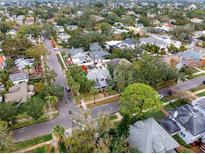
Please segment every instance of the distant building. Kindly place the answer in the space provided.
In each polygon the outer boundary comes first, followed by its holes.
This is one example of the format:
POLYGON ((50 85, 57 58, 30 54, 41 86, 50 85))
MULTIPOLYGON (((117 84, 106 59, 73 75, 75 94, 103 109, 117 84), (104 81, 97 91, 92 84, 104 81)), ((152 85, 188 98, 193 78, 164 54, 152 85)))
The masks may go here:
POLYGON ((32 16, 28 17, 25 19, 25 23, 26 25, 30 25, 34 24, 34 17, 30 17, 32 16))
POLYGON ((6 59, 5 56, 1 55, 0 56, 0 70, 3 70, 6 64, 5 63, 6 59))
POLYGON ((110 55, 111 54, 103 50, 101 46, 100 47, 99 43, 94 43, 90 44, 90 46, 89 51, 90 49, 89 55, 94 62, 98 62, 104 59, 110 55))

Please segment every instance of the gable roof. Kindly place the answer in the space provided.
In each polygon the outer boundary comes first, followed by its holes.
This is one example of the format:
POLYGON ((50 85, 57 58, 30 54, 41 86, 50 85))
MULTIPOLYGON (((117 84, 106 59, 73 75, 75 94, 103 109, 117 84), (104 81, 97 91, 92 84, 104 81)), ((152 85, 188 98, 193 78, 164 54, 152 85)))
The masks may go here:
POLYGON ((130 125, 128 141, 131 147, 135 148, 144 153, 153 153, 166 152, 172 150, 180 145, 179 144, 157 123, 155 119, 151 118, 141 121, 138 121, 132 125, 130 125))

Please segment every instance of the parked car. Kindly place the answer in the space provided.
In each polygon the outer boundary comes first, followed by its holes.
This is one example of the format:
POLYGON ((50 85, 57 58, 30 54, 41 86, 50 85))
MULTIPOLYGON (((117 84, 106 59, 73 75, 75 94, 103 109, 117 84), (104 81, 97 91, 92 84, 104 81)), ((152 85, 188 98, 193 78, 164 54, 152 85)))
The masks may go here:
POLYGON ((202 83, 205 84, 205 80, 203 80, 202 83))

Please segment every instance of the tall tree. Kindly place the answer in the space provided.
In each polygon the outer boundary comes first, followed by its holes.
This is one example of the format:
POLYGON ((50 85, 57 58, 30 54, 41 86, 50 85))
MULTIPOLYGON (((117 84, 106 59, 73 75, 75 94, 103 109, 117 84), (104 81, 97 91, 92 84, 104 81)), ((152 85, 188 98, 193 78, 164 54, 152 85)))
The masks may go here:
POLYGON ((43 114, 43 108, 45 104, 43 99, 38 96, 36 96, 32 97, 32 98, 28 100, 28 102, 23 104, 23 108, 25 112, 35 120, 38 120, 43 114))
POLYGON ((64 138, 65 128, 59 125, 56 125, 56 126, 52 128, 52 134, 53 138, 54 150, 55 153, 59 153, 60 152, 59 147, 59 142, 64 138))
POLYGON ((45 99, 48 105, 48 114, 49 120, 51 118, 50 114, 51 110, 51 107, 53 103, 56 107, 56 104, 58 100, 59 99, 55 96, 46 96, 45 99))
POLYGON ((4 121, 0 121, 0 152, 2 153, 11 152, 13 150, 14 146, 12 139, 12 136, 10 130, 9 132, 8 124, 4 121))
POLYGON ((90 94, 93 95, 94 103, 95 105, 95 97, 98 92, 96 88, 92 86, 91 86, 89 90, 90 94))
POLYGON ((129 85, 123 92, 120 99, 120 112, 123 114, 131 116, 129 117, 133 117, 133 115, 135 115, 139 117, 141 117, 147 112, 154 112, 160 110, 162 103, 161 103, 159 94, 151 87, 147 85, 140 83, 134 83, 136 84, 129 85))

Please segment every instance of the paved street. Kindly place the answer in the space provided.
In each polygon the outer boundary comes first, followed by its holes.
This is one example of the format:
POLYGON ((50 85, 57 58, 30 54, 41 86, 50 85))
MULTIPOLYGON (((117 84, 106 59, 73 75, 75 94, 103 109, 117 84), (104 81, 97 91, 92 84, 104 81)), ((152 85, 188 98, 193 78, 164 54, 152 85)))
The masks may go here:
POLYGON ((96 118, 100 116, 101 114, 105 114, 107 115, 115 113, 119 111, 119 103, 117 102, 114 103, 106 104, 99 106, 94 107, 92 113, 92 118, 96 118))
POLYGON ((205 80, 205 76, 203 76, 189 80, 186 81, 178 84, 174 86, 167 88, 166 88, 159 90, 159 93, 164 96, 167 96, 168 95, 167 91, 168 93, 169 89, 176 91, 178 90, 182 91, 180 90, 187 90, 197 87, 201 85, 203 80, 205 80))

